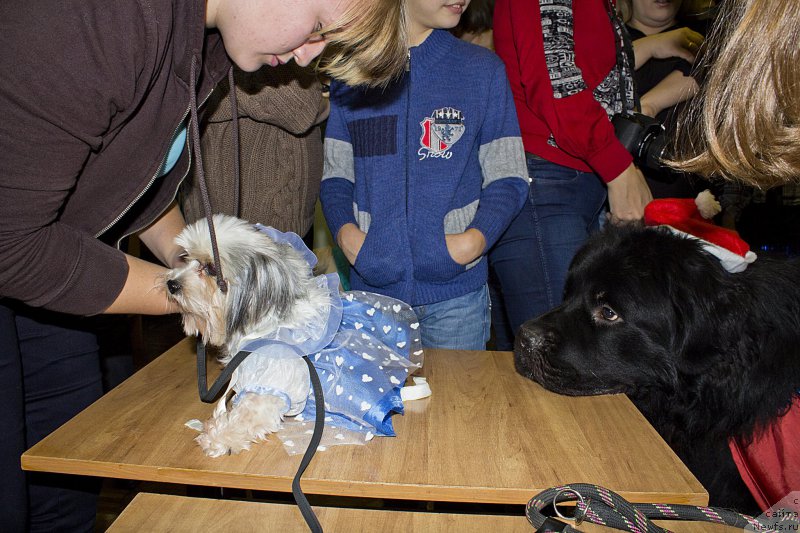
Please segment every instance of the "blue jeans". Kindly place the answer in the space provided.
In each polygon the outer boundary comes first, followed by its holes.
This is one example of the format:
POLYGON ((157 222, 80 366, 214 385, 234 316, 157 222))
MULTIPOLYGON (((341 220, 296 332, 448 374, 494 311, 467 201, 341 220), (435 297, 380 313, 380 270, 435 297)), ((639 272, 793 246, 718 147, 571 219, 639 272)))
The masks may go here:
POLYGON ((607 196, 606 187, 598 176, 555 164, 535 156, 527 154, 528 175, 532 178, 528 200, 519 215, 515 218, 489 254, 494 283, 492 320, 495 325, 496 350, 512 350, 515 332, 526 321, 540 315, 559 305, 562 299, 567 270, 575 253, 586 240, 591 232, 599 228, 607 196))
POLYGON ((488 286, 484 285, 477 290, 462 296, 440 302, 412 307, 419 319, 422 345, 427 348, 439 348, 463 350, 484 350, 490 334, 491 318, 488 290, 488 286))

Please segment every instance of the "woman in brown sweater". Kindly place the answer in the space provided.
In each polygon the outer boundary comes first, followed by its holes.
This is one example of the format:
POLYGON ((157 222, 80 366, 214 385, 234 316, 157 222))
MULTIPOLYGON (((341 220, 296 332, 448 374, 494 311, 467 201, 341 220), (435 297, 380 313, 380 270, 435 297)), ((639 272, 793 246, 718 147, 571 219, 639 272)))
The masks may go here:
MULTIPOLYGON (((328 99, 323 93, 323 88, 314 71, 291 63, 273 68, 264 68, 252 73, 236 70, 235 77, 239 126, 240 174, 238 181, 238 200, 234 160, 232 111, 228 103, 228 84, 225 80, 208 102, 209 115, 201 135, 203 162, 213 212, 227 214, 308 237, 312 226, 322 172, 323 154, 321 126, 328 115, 328 99)), ((194 167, 181 188, 179 198, 185 219, 189 223, 205 216, 197 173, 194 167)))

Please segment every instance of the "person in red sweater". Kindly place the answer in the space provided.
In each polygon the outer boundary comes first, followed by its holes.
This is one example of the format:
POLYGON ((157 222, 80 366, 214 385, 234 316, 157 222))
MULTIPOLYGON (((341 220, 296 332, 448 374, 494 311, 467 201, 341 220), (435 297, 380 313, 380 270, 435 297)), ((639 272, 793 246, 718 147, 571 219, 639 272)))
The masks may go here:
POLYGON ((508 325, 495 328, 497 349, 512 349, 514 332, 525 321, 560 304, 566 272, 576 250, 606 219, 615 224, 641 220, 645 205, 652 199, 647 183, 624 146, 616 139, 610 116, 633 109, 635 99, 631 72, 652 57, 682 56, 692 61, 698 45, 691 30, 669 32, 643 40, 633 50, 610 0, 586 0, 575 4, 570 0, 497 0, 494 15, 495 52, 504 60, 515 100, 531 181, 528 202, 490 254, 490 261, 503 297, 492 323, 508 325))

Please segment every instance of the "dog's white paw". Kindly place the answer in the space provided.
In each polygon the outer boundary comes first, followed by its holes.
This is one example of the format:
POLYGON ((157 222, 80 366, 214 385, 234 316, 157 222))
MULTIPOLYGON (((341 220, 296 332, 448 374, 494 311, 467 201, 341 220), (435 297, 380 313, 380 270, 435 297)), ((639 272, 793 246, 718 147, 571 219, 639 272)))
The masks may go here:
POLYGON ((204 431, 195 438, 205 454, 211 457, 236 454, 249 449, 252 443, 262 440, 279 429, 282 420, 281 411, 285 404, 282 399, 271 395, 246 394, 238 404, 229 411, 225 411, 207 420, 204 424, 204 431))

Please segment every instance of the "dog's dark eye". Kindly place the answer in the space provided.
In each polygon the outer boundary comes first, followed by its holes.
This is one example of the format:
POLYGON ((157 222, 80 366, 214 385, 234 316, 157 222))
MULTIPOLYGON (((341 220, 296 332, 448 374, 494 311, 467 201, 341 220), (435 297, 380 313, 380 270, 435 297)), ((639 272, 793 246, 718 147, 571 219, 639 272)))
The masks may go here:
POLYGON ((600 315, 604 320, 612 322, 618 320, 619 316, 612 308, 607 305, 603 305, 600 310, 600 315))
POLYGON ((216 276, 217 273, 214 265, 210 263, 209 263, 205 265, 204 264, 203 270, 206 275, 211 276, 216 276))

